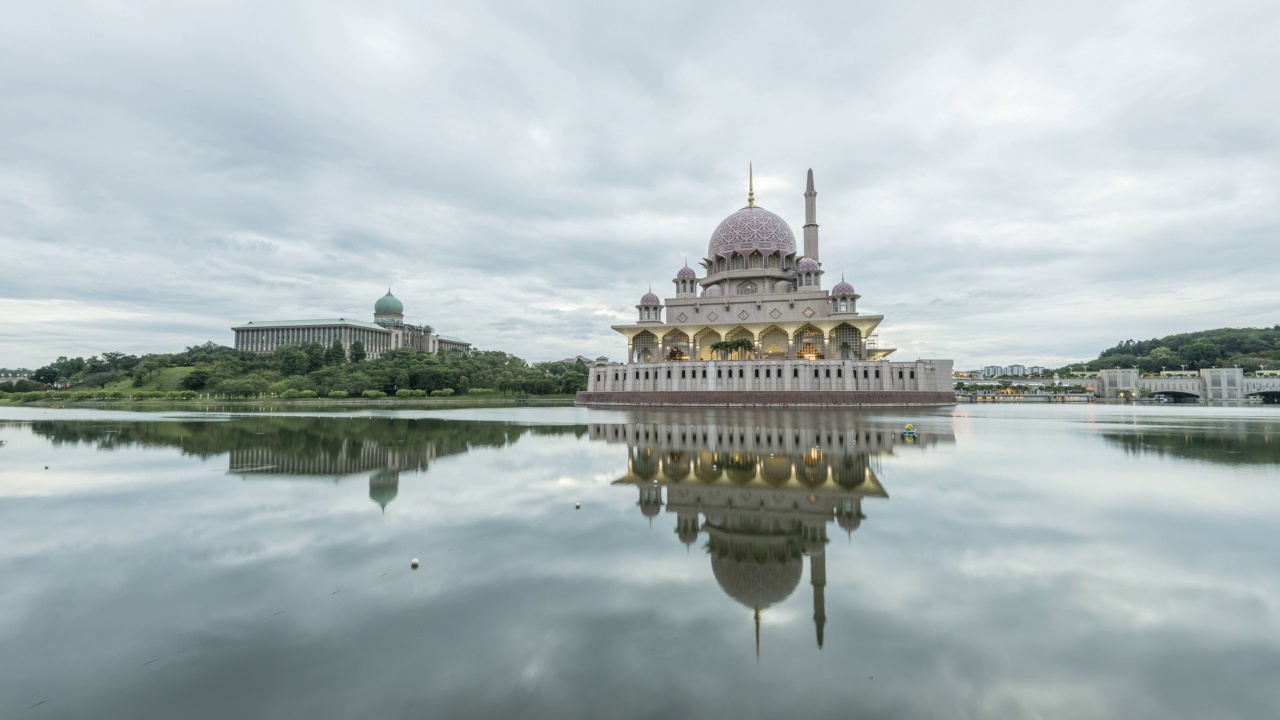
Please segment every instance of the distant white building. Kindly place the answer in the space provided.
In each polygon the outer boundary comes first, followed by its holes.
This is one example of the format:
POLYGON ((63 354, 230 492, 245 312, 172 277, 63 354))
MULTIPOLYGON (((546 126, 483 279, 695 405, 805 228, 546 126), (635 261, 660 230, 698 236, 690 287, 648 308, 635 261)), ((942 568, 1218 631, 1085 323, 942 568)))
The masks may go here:
POLYGON ((327 347, 335 341, 340 342, 345 352, 349 352, 352 342, 361 341, 368 358, 375 359, 385 352, 398 349, 409 349, 432 354, 452 350, 469 351, 470 343, 454 337, 435 334, 431 326, 404 323, 404 305, 388 290, 387 294, 375 302, 373 323, 346 318, 308 320, 254 321, 232 328, 235 334, 234 349, 263 353, 271 352, 282 345, 299 345, 316 342, 327 347))

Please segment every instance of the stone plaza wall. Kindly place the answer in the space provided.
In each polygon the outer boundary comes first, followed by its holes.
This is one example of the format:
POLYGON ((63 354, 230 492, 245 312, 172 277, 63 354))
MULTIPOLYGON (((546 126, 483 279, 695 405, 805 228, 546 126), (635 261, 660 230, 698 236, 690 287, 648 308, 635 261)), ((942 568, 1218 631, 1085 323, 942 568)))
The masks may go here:
POLYGON ((952 364, 951 360, 920 360, 907 362, 842 360, 800 360, 692 361, 598 365, 591 368, 588 375, 587 392, 764 392, 925 392, 952 393, 955 387, 951 376, 952 364))
POLYGON ((577 394, 576 403, 583 405, 697 406, 903 406, 950 405, 956 402, 954 392, 923 391, 743 391, 722 390, 718 391, 636 391, 600 392, 584 391, 577 394))

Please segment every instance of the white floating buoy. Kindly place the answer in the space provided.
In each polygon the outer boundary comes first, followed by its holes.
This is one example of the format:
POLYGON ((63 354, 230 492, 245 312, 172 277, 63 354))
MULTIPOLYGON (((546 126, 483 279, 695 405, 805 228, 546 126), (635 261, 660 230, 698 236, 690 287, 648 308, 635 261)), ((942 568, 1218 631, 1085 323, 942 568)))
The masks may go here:
POLYGON ((411 569, 416 570, 419 566, 419 562, 418 558, 413 558, 411 561, 411 569))

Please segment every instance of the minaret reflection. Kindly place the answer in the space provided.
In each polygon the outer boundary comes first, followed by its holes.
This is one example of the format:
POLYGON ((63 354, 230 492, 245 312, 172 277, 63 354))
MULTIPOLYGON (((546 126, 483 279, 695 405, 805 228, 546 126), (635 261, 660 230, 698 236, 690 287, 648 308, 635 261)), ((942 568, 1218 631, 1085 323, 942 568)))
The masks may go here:
POLYGON ((651 521, 664 509, 675 516, 675 535, 689 547, 704 533, 713 576, 724 592, 753 612, 758 655, 761 612, 788 599, 798 586, 808 557, 816 645, 823 647, 827 619, 825 610, 827 526, 833 521, 851 536, 865 518, 862 500, 889 498, 879 478, 879 459, 901 448, 920 449, 955 440, 947 422, 935 430, 922 429, 910 444, 903 442, 900 424, 854 413, 788 412, 718 414, 693 412, 664 414, 633 423, 591 425, 590 438, 628 446, 627 473, 613 483, 638 487, 640 512, 651 521))

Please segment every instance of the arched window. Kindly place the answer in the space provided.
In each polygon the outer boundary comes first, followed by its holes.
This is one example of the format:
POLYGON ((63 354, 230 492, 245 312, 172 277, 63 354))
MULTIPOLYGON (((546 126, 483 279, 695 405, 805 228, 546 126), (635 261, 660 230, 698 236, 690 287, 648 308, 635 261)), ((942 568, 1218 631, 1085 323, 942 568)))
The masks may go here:
POLYGON ((809 286, 813 285, 813 279, 812 274, 806 273, 804 276, 804 285, 809 286))
POLYGON ((715 266, 717 272, 722 272, 725 268, 725 262, 724 258, 717 258, 715 266))
POLYGON ((770 268, 778 268, 778 256, 773 254, 769 254, 767 261, 767 266, 770 268))
POLYGON ((753 281, 744 281, 737 286, 737 294, 744 295, 756 294, 758 292, 757 287, 753 281))
POLYGON ((840 299, 840 312, 844 312, 848 311, 848 303, 847 299, 840 299))
POLYGON ((743 255, 735 253, 732 258, 732 269, 739 270, 744 268, 744 264, 743 255))
POLYGON ((761 268, 763 259, 761 255, 757 252, 751 255, 750 258, 749 267, 754 269, 757 268, 761 268))

